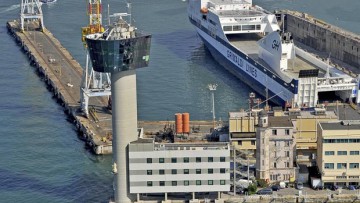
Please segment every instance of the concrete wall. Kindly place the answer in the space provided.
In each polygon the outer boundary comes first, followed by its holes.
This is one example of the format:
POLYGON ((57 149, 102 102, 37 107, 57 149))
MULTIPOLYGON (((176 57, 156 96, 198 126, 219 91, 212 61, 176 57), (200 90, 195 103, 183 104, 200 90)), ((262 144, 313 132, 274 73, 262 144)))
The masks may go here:
POLYGON ((287 14, 285 22, 285 30, 291 32, 295 40, 313 48, 319 51, 324 52, 327 54, 331 53, 331 57, 335 58, 344 62, 356 68, 360 71, 360 37, 352 33, 342 30, 339 28, 312 17, 306 14, 298 13, 299 12, 286 11, 287 14))

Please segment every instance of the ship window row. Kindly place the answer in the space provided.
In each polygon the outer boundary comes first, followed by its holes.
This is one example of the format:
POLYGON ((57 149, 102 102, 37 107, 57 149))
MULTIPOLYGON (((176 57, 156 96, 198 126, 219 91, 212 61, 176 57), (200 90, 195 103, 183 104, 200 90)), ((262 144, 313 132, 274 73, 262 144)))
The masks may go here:
MULTIPOLYGON (((335 155, 335 151, 325 151, 325 155, 328 156, 330 156, 335 155)), ((348 155, 348 151, 347 153, 347 151, 337 151, 337 155, 348 155)), ((349 155, 350 154, 351 155, 359 155, 359 151, 350 151, 349 155)))
MULTIPOLYGON (((185 180, 183 181, 147 181, 147 185, 148 187, 157 186, 177 186, 181 184, 181 182, 184 186, 197 185, 214 185, 214 180, 195 180, 195 182, 189 180, 185 180), (159 185, 154 185, 157 183, 159 185), (192 183, 194 184, 189 184, 192 183)), ((224 180, 220 180, 219 184, 221 185, 225 185, 226 183, 226 181, 224 180)))
POLYGON ((323 143, 360 143, 360 139, 325 139, 324 138, 323 143))
MULTIPOLYGON (((338 169, 359 169, 359 163, 338 163, 336 164, 337 168, 338 169)), ((324 166, 325 169, 335 169, 334 166, 336 165, 333 163, 325 163, 324 166)))
MULTIPOLYGON (((169 162, 174 163, 190 163, 190 157, 185 157, 179 158, 174 157, 170 158, 169 162)), ((214 157, 195 157, 195 162, 199 163, 204 162, 214 162, 214 161, 214 157)), ((219 157, 219 159, 215 161, 220 162, 226 162, 226 157, 219 157)), ((152 161, 157 158, 147 158, 147 163, 156 163, 152 161)), ((158 158, 158 163, 165 163, 165 158, 158 158)), ((166 163, 168 163, 167 161, 166 163)))
POLYGON ((257 30, 261 30, 261 25, 236 25, 232 26, 223 26, 223 30, 226 31, 246 31, 257 30))
MULTIPOLYGON (((165 171, 165 169, 153 170, 146 170, 146 174, 149 175, 158 175, 154 173, 158 172, 159 175, 162 175, 169 174, 171 170, 171 173, 172 175, 181 174, 212 174, 217 173, 224 174, 226 173, 226 169, 225 168, 221 168, 218 170, 216 169, 215 171, 213 168, 210 168, 206 169, 172 169, 165 171)), ((141 173, 139 174, 140 176, 141 174, 141 173)), ((143 173, 145 172, 141 172, 143 173)))

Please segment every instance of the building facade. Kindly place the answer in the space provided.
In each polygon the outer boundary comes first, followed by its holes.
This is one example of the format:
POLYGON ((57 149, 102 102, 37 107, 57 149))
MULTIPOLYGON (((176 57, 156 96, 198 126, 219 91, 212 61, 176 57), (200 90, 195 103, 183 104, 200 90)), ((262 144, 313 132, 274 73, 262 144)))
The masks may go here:
POLYGON ((355 121, 348 121, 326 122, 320 122, 318 125, 318 146, 317 163, 321 176, 322 182, 325 186, 334 184, 339 186, 352 185, 359 185, 360 179, 359 180, 360 172, 359 166, 360 162, 360 120, 355 121))
POLYGON ((291 120, 288 116, 274 115, 276 116, 269 116, 265 113, 260 114, 259 126, 256 132, 256 141, 257 145, 256 158, 256 174, 257 178, 265 180, 271 183, 283 181, 289 181, 295 177, 294 156, 295 149, 294 128, 293 122, 291 120))
POLYGON ((230 147, 228 143, 155 143, 153 139, 140 139, 129 144, 129 169, 130 193, 164 193, 189 192, 218 192, 230 190, 230 147))
POLYGON ((293 108, 295 109, 289 109, 288 114, 294 122, 295 127, 296 131, 296 147, 297 151, 296 158, 296 162, 299 164, 303 164, 308 166, 315 165, 316 161, 317 147, 317 123, 325 121, 334 121, 338 119, 334 111, 327 111, 323 108, 316 108, 311 111, 300 111, 300 109, 293 108))

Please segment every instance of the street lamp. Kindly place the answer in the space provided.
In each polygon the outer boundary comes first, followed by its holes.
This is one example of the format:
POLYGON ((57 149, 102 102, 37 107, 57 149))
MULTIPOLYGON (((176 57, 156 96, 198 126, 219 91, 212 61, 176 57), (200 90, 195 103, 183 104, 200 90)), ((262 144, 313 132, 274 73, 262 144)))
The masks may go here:
POLYGON ((212 105, 213 121, 213 127, 215 130, 215 117, 216 119, 215 115, 215 111, 214 98, 214 92, 215 92, 218 85, 216 84, 209 84, 208 87, 211 92, 212 96, 212 105))

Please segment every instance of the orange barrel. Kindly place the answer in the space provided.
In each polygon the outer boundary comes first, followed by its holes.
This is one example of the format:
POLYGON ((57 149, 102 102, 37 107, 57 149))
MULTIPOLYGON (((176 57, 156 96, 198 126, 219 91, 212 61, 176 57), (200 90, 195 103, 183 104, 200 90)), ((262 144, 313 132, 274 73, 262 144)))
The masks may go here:
POLYGON ((180 113, 176 113, 175 116, 175 122, 176 130, 176 134, 183 133, 183 121, 182 114, 180 113))
POLYGON ((182 116, 183 129, 183 133, 185 133, 189 134, 190 132, 190 127, 189 123, 190 121, 190 117, 189 113, 183 113, 182 116))

